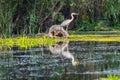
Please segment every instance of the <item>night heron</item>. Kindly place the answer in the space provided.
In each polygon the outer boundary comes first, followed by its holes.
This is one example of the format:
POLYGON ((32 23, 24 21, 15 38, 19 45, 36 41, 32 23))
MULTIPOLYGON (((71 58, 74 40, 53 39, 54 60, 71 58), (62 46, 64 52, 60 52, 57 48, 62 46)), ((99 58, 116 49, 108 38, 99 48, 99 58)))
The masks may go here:
POLYGON ((68 19, 66 20, 61 23, 61 27, 66 27, 66 31, 68 31, 68 27, 71 22, 73 21, 74 17, 74 15, 78 15, 78 13, 71 13, 71 19, 68 19))

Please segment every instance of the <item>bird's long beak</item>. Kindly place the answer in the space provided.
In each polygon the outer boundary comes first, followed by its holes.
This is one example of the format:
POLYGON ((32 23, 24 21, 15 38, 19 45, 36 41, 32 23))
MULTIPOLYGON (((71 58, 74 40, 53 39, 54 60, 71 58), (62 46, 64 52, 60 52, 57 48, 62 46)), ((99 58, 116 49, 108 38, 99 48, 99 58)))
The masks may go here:
POLYGON ((75 13, 75 15, 79 15, 79 13, 75 13))

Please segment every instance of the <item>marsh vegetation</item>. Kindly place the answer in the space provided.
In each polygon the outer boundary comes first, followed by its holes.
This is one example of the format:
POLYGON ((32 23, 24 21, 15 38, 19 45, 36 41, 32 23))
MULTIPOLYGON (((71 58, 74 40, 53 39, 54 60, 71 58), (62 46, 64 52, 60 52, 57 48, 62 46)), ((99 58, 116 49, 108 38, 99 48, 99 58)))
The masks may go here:
POLYGON ((79 16, 75 18, 75 23, 70 25, 69 30, 71 30, 71 29, 77 32, 82 31, 111 31, 115 30, 119 31, 120 21, 120 9, 119 11, 120 5, 119 6, 120 2, 119 0, 88 0, 67 0, 63 1, 59 0, 33 0, 10 0, 0 0, 0 32, 1 36, 10 36, 14 34, 21 35, 33 34, 32 35, 39 33, 46 32, 50 26, 54 25, 55 24, 60 24, 62 21, 71 17, 70 15, 72 12, 76 12, 79 13, 79 16))
POLYGON ((0 75, 0 79, 3 80, 57 80, 100 80, 118 80, 120 77, 120 19, 120 0, 0 0, 0 70, 1 68, 0 75), (68 32, 62 27, 59 25, 65 20, 71 18, 71 13, 73 12, 79 13, 79 15, 75 17, 73 21, 68 28, 68 32), (54 33, 59 33, 54 35, 59 35, 63 34, 62 37, 48 37, 48 33, 50 35, 54 33), (51 27, 58 24, 59 30, 56 26, 51 31, 51 27), (65 33, 65 37, 63 36, 65 33))

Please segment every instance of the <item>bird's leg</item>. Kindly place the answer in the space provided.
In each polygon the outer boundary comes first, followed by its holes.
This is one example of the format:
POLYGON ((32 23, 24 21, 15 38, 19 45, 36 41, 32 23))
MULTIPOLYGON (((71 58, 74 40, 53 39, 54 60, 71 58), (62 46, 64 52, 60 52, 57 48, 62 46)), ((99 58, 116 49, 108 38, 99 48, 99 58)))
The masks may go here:
POLYGON ((68 33, 68 27, 67 25, 66 30, 68 33))

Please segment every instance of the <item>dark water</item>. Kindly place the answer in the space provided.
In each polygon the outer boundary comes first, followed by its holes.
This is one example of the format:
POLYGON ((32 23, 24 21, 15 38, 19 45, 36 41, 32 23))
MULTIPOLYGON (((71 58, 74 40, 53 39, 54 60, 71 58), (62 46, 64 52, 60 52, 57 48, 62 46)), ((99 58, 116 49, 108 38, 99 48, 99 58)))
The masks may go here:
POLYGON ((120 76, 120 43, 118 42, 81 42, 77 41, 75 42, 60 42, 55 44, 51 46, 47 45, 43 45, 42 47, 38 48, 34 48, 26 50, 20 50, 4 51, 0 52, 0 80, 99 80, 100 78, 107 77, 108 74, 114 74, 120 76))

